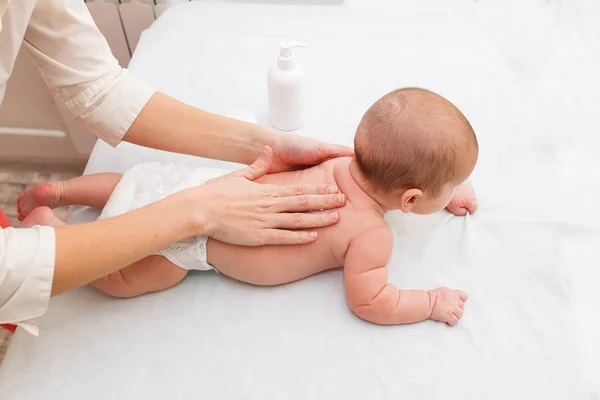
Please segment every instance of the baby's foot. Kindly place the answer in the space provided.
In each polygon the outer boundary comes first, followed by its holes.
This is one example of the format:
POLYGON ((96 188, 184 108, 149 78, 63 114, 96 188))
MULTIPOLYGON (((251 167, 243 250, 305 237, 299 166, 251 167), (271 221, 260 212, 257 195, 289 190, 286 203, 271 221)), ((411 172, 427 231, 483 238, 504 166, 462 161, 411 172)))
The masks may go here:
POLYGON ((19 228, 29 228, 38 225, 55 227, 65 225, 65 223, 54 215, 53 211, 48 207, 42 206, 44 207, 39 207, 30 212, 28 215, 19 226, 19 228))
POLYGON ((35 209, 42 206, 48 207, 52 209, 61 206, 61 203, 64 189, 63 182, 51 182, 49 183, 42 183, 26 190, 18 196, 17 200, 18 220, 22 221, 35 209))

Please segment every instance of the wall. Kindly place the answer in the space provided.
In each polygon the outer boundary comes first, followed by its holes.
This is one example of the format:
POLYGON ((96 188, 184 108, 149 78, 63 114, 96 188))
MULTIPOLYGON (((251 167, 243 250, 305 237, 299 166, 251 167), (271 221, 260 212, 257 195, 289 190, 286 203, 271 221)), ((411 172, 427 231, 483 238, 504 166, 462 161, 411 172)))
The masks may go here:
MULTIPOLYGON (((65 121, 54 103, 44 83, 35 70, 33 63, 25 51, 21 51, 8 85, 4 101, 0 108, 0 161, 13 160, 71 163, 81 163, 88 159, 96 139, 77 123, 65 121)), ((186 2, 190 0, 86 0, 89 9, 100 30, 106 38, 115 56, 123 67, 127 66, 142 32, 171 5, 186 2)), ((260 2, 337 4, 345 0, 220 0, 234 2, 260 2)))
MULTIPOLYGON (((7 91, 3 103, 0 107, 0 161, 19 160, 43 162, 81 163, 88 159, 96 139, 77 123, 63 119, 45 84, 36 71, 33 62, 23 49, 19 55, 12 75, 7 85, 7 91)), ((126 67, 142 31, 150 26, 157 16, 161 14, 168 6, 164 3, 157 6, 136 2, 119 2, 115 0, 101 1, 87 1, 89 10, 99 28, 106 38, 115 56, 122 66, 126 67)))
POLYGON ((34 161, 81 162, 86 159, 88 155, 78 153, 67 135, 67 130, 59 112, 45 84, 36 72, 32 61, 24 50, 21 50, 15 65, 14 72, 7 84, 5 100, 0 107, 0 160, 12 160, 16 159, 34 161))

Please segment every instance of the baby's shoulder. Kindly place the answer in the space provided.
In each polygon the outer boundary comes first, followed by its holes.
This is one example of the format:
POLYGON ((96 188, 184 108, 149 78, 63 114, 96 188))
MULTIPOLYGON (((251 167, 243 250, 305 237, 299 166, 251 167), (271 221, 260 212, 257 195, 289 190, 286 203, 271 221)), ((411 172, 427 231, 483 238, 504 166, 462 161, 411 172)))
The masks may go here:
POLYGON ((390 251, 393 246, 393 234, 391 229, 383 217, 377 215, 370 218, 366 217, 363 217, 361 223, 361 228, 349 242, 368 242, 377 243, 379 247, 389 247, 390 251))
POLYGON ((391 258, 393 247, 393 232, 381 217, 381 223, 377 223, 372 225, 358 233, 350 240, 344 254, 344 265, 349 257, 354 258, 359 257, 361 261, 381 265, 386 265, 391 258))
POLYGON ((372 212, 358 211, 351 218, 353 221, 354 229, 350 230, 352 233, 349 238, 349 244, 358 241, 381 241, 386 243, 389 242, 391 247, 391 242, 393 238, 392 232, 389 226, 383 217, 378 213, 374 211, 372 212))
POLYGON ((364 228, 361 233, 357 238, 371 239, 392 240, 393 238, 393 234, 391 229, 384 218, 378 215, 371 218, 370 220, 364 221, 364 228))
POLYGON ((365 259, 375 263, 383 265, 388 263, 391 258, 393 247, 393 233, 389 226, 383 220, 383 224, 379 224, 364 232, 350 243, 350 247, 352 247, 364 254, 365 259))

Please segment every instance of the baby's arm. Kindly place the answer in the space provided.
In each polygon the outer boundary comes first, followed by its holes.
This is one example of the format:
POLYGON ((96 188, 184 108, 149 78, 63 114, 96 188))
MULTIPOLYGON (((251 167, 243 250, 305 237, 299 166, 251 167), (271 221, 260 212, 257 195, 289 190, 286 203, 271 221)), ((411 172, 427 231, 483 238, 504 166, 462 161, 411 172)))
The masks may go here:
POLYGON ((393 239, 392 234, 388 227, 382 227, 364 234, 352 241, 350 245, 345 259, 344 274, 347 301, 351 310, 359 317, 373 323, 384 325, 416 323, 430 318, 454 326, 462 316, 467 295, 462 291, 444 288, 427 291, 423 290, 400 290, 387 282, 388 274, 386 265, 390 258, 393 245, 393 239))

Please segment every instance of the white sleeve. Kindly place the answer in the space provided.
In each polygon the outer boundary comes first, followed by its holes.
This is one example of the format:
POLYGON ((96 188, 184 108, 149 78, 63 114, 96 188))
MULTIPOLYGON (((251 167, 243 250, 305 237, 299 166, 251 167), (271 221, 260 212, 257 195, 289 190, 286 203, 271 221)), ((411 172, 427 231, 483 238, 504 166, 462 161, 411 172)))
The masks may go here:
POLYGON ((37 226, 32 228, 22 229, 8 228, 0 230, 0 323, 18 324, 30 332, 37 335, 37 328, 33 322, 33 319, 43 315, 46 311, 50 296, 54 271, 55 257, 55 232, 52 227, 44 226, 37 226))
POLYGON ((84 124, 87 129, 112 146, 116 146, 120 141, 149 99, 155 93, 155 89, 121 68, 112 53, 104 37, 95 24, 83 0, 38 1, 33 11, 24 39, 23 45, 37 64, 39 72, 49 88, 55 100, 76 120, 84 124))

